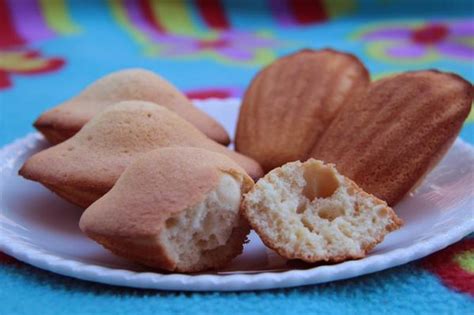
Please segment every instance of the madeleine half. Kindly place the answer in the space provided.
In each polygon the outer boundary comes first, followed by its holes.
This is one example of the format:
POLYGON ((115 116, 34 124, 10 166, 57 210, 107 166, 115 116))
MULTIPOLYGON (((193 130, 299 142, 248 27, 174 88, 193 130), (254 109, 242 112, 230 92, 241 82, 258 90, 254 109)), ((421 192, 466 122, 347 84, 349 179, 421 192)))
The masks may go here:
POLYGON ((34 125, 51 143, 56 144, 68 139, 76 133, 91 119, 110 105, 121 101, 134 100, 148 101, 162 105, 185 119, 210 138, 225 145, 230 144, 229 136, 223 127, 216 121, 191 103, 188 98, 169 82, 152 72, 142 69, 127 69, 112 73, 96 81, 87 87, 78 95, 58 106, 43 113, 36 121, 34 125))
POLYGON ((390 205, 394 205, 421 180, 437 163, 447 151, 457 136, 471 108, 472 94, 471 84, 457 75, 432 70, 403 73, 378 80, 371 84, 366 95, 357 102, 344 107, 312 151, 311 157, 335 164, 340 172, 353 180, 364 190, 386 201, 390 205))
POLYGON ((119 178, 115 186, 105 195, 86 209, 80 220, 80 227, 88 236, 116 254, 151 267, 180 272, 194 272, 221 267, 242 252, 244 242, 250 229, 240 214, 241 196, 252 187, 253 181, 240 166, 224 155, 198 148, 163 148, 146 153, 132 163, 119 178))
POLYGON ((298 259, 308 262, 336 262, 364 257, 374 246, 383 240, 386 234, 400 227, 402 222, 385 202, 363 191, 354 182, 338 173, 335 166, 311 159, 303 163, 299 161, 288 163, 269 172, 265 177, 261 178, 244 198, 243 211, 245 216, 265 244, 287 259, 298 259))
POLYGON ((306 49, 279 59, 258 73, 249 86, 245 94, 238 121, 235 143, 237 151, 253 158, 261 164, 265 172, 294 160, 305 160, 313 148, 339 111, 344 109, 345 104, 352 102, 364 92, 369 84, 369 75, 364 66, 355 56, 329 49, 319 50, 310 50, 306 49))
POLYGON ((211 140, 189 123, 174 113, 163 107, 153 103, 141 101, 126 101, 112 105, 97 115, 76 134, 71 138, 64 142, 40 152, 29 158, 18 173, 24 177, 41 183, 62 197, 82 207, 86 207, 106 193, 114 184, 120 175, 131 162, 142 154, 158 148, 176 146, 200 147, 227 155, 243 167, 252 177, 257 178, 262 175, 262 171, 258 163, 211 140))

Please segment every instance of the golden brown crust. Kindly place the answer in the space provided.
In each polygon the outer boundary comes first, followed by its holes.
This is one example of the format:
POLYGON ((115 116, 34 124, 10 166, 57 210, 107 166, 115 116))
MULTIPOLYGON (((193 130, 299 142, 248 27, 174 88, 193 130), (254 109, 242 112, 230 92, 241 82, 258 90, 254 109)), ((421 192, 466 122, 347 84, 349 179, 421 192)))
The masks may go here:
POLYGON ((36 154, 25 163, 19 172, 23 177, 43 183, 61 196, 85 208, 109 190, 128 165, 141 154, 161 147, 176 146, 185 146, 200 147, 227 155, 241 165, 252 177, 257 178, 263 174, 259 164, 248 158, 210 140, 190 124, 172 112, 163 107, 151 103, 139 101, 120 102, 109 107, 85 125, 83 129, 73 137, 64 142, 36 154))
POLYGON ((386 201, 390 205, 396 204, 440 159, 459 132, 470 110, 473 95, 470 84, 457 75, 432 70, 405 73, 385 78, 372 83, 365 97, 358 102, 352 104, 341 111, 311 153, 312 157, 336 164, 339 171, 356 182, 365 190, 386 201))
POLYGON ((22 177, 39 182, 58 195, 72 203, 84 208, 88 206, 108 191, 113 185, 120 174, 116 173, 123 171, 131 160, 122 158, 110 159, 104 157, 94 152, 88 152, 87 148, 81 148, 77 146, 71 146, 69 140, 58 145, 42 151, 30 157, 20 169, 19 173, 22 177), (75 148, 71 152, 69 148, 75 148))
POLYGON ((104 236, 88 231, 83 231, 86 235, 116 255, 141 264, 160 269, 172 271, 176 269, 176 263, 168 254, 162 244, 154 242, 153 238, 146 242, 144 241, 137 243, 136 239, 110 236, 104 236))
POLYGON ((49 122, 43 123, 41 117, 34 123, 34 127, 46 138, 49 143, 54 144, 58 144, 66 140, 71 137, 81 129, 79 128, 71 128, 71 126, 65 126, 57 124, 53 125, 49 122))
POLYGON ((77 96, 50 110, 43 113, 33 125, 48 138, 54 144, 64 141, 76 133, 95 115, 110 105, 120 101, 135 100, 150 101, 170 109, 189 122, 210 138, 225 145, 229 144, 230 140, 226 131, 218 122, 196 107, 178 89, 155 73, 142 69, 128 69, 112 73, 96 81, 90 85, 77 96))
MULTIPOLYGON (((105 195, 85 210, 80 221, 80 227, 87 235, 115 253, 119 255, 156 268, 186 272, 200 271, 196 269, 179 269, 171 254, 167 252, 159 235, 164 228, 166 220, 204 200, 210 191, 216 188, 220 175, 226 173, 242 179, 242 192, 246 192, 253 186, 253 181, 240 166, 224 155, 197 148, 177 148, 165 148, 149 152, 133 162, 121 176, 114 187, 105 195)), ((207 267, 218 267, 242 252, 242 246, 248 232, 248 227, 242 225, 234 230, 227 246, 232 248, 227 256, 218 256, 215 260, 215 264, 207 267)))
MULTIPOLYGON (((204 269, 199 266, 190 266, 187 268, 180 267, 169 254, 161 243, 156 242, 155 237, 147 241, 138 242, 132 238, 123 238, 111 236, 101 236, 90 231, 86 232, 87 236, 115 254, 132 261, 154 268, 176 272, 190 273, 202 271, 210 269, 217 269, 223 267, 228 264, 231 259, 241 254, 243 250, 243 246, 250 231, 249 226, 244 222, 239 226, 234 228, 229 239, 228 243, 224 245, 228 250, 224 256, 215 256, 216 259, 208 267, 204 269)), ((222 253, 222 248, 217 248, 215 252, 222 253)))
POLYGON ((364 92, 370 81, 368 72, 363 65, 355 56, 329 49, 322 50, 303 50, 279 59, 257 74, 248 88, 245 94, 238 121, 236 136, 236 150, 257 160, 266 172, 287 162, 301 159, 305 159, 338 112, 345 103, 352 101, 364 92))
POLYGON ((87 187, 83 189, 78 189, 77 187, 63 186, 56 186, 48 184, 43 182, 42 184, 47 188, 56 194, 60 197, 82 208, 85 208, 91 204, 98 199, 108 191, 104 191, 98 192, 99 190, 90 189, 87 187))
POLYGON ((245 191, 249 190, 253 182, 239 165, 225 156, 199 148, 181 147, 157 149, 144 154, 131 163, 110 191, 88 208, 81 219, 81 225, 102 235, 111 235, 125 237, 140 235, 156 235, 159 226, 163 225, 167 218, 203 200, 208 193, 216 187, 220 174, 225 173, 244 178, 244 185, 245 191))

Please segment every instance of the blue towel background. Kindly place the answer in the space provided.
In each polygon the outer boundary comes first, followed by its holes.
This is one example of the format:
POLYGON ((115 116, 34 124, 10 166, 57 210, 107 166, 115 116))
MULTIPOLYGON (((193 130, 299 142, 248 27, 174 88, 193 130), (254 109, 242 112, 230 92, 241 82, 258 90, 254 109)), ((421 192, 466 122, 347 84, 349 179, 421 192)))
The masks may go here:
MULTIPOLYGON (((190 2, 179 0, 68 1, 62 0, 0 0, 0 146, 33 131, 31 124, 40 113, 78 93, 88 84, 107 73, 127 67, 142 67, 158 72, 194 98, 219 97, 239 97, 257 71, 280 56, 305 47, 318 48, 329 47, 354 53, 365 63, 375 78, 406 70, 434 68, 458 73, 472 82, 474 78, 474 3, 470 1, 367 1, 271 0, 259 1, 205 0, 190 2)), ((155 314, 178 313, 203 314, 252 313, 264 314, 281 313, 378 314, 384 312, 391 314, 474 314, 474 243, 471 237, 423 260, 374 274, 328 284, 300 288, 238 293, 172 293, 105 286, 63 277, 28 266, 0 254, 0 314, 155 314)), ((462 138, 474 144, 474 119, 472 111, 461 133, 462 138)))

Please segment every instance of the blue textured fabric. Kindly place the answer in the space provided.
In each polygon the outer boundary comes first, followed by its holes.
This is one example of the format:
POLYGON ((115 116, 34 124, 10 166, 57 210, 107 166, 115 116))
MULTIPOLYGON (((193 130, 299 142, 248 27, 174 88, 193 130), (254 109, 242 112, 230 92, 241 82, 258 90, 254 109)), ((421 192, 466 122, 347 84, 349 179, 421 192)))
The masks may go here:
MULTIPOLYGON (((317 1, 270 0, 260 1, 211 1, 214 5, 221 3, 214 15, 217 19, 206 19, 199 2, 169 1, 78 1, 0 0, 0 146, 33 131, 32 124, 39 114, 78 93, 88 84, 107 73, 127 67, 142 67, 158 72, 183 90, 205 95, 211 89, 213 95, 240 96, 254 75, 264 66, 278 57, 302 48, 330 47, 353 53, 364 62, 375 78, 406 70, 434 68, 457 73, 472 81, 474 77, 474 5, 472 1, 317 1), (150 11, 161 26, 151 26, 155 33, 169 41, 169 45, 153 39, 132 17, 133 9, 141 12, 140 18, 147 23, 144 4, 155 9, 150 11), (255 42, 255 47, 243 49, 249 37, 255 42), (166 53, 170 47, 177 49, 175 53, 166 53), (281 9, 274 9, 278 1, 281 9)), ((471 295, 457 291, 445 276, 429 270, 418 262, 350 280, 300 288, 237 293, 179 293, 121 288, 90 283, 60 276, 18 263, 10 263, 0 257, 0 314, 10 315, 35 314, 164 314, 171 313, 208 314, 307 314, 318 313, 341 314, 474 314, 474 301, 471 295)), ((460 137, 474 144, 474 118, 471 112, 460 137)), ((472 291, 474 286, 472 274, 468 272, 466 278, 472 291)))
POLYGON ((25 266, 18 267, 10 266, 2 268, 0 275, 2 286, 0 293, 0 309, 4 310, 3 314, 40 314, 44 315, 69 314, 133 314, 150 315, 174 313, 179 314, 366 314, 471 314, 474 307, 474 300, 467 295, 456 293, 442 285, 436 277, 413 264, 353 279, 326 284, 290 289, 282 289, 257 292, 225 293, 192 293, 164 292, 114 287, 73 280, 25 266))

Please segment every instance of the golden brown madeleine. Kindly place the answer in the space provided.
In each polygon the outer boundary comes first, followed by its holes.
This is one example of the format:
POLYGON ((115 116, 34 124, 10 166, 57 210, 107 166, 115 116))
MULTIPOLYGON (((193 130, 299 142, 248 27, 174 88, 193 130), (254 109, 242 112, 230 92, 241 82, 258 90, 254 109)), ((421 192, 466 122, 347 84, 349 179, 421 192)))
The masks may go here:
POLYGON ((344 108, 315 147, 311 155, 316 158, 336 164, 339 171, 356 182, 363 189, 392 205, 396 204, 441 158, 455 139, 470 110, 473 95, 470 84, 457 75, 432 70, 405 73, 385 78, 372 83, 365 97, 359 101, 344 108))
POLYGON ((110 189, 127 166, 140 155, 157 148, 173 146, 183 146, 200 147, 227 155, 241 165, 252 177, 257 178, 262 175, 262 171, 258 163, 211 140, 189 123, 174 113, 161 106, 153 103, 141 101, 125 101, 110 106, 92 119, 75 135, 66 141, 36 154, 26 161, 19 173, 24 177, 41 183, 64 198, 82 207, 86 207, 106 193, 110 189))
POLYGON ((241 196, 252 187, 253 181, 240 166, 224 155, 202 149, 178 147, 160 149, 146 153, 132 163, 119 178, 115 186, 105 195, 85 210, 80 221, 80 228, 90 237, 114 253, 121 256, 152 267, 171 271, 194 272, 221 267, 242 252, 244 242, 249 231, 246 221, 240 215, 241 196))
POLYGON ((175 87, 171 83, 154 73, 143 69, 128 69, 112 73, 96 81, 90 85, 77 96, 54 108, 42 114, 33 125, 53 144, 59 143, 69 138, 77 132, 95 115, 110 105, 121 101, 132 100, 150 101, 161 105, 173 111, 196 127, 210 138, 225 145, 229 144, 230 140, 226 131, 218 122, 196 107, 175 87))
POLYGON ((265 244, 287 259, 300 259, 310 263, 323 261, 335 262, 364 257, 374 246, 382 241, 387 233, 399 228, 402 222, 385 202, 363 191, 354 182, 340 174, 333 165, 312 159, 303 163, 299 161, 291 162, 273 170, 259 180, 244 198, 243 213, 265 244))
POLYGON ((257 74, 245 94, 239 117, 236 135, 236 150, 257 160, 266 172, 287 162, 306 158, 316 143, 344 104, 352 101, 365 90, 369 83, 369 75, 364 66, 355 56, 329 49, 322 50, 304 50, 279 59, 257 74))

